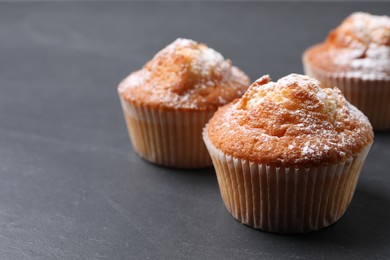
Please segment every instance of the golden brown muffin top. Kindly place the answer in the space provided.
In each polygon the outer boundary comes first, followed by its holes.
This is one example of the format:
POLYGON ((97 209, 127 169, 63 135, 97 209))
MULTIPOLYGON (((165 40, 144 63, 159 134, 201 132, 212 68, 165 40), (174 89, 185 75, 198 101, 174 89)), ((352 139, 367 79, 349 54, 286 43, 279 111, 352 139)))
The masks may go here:
POLYGON ((312 64, 325 71, 335 73, 339 72, 344 73, 351 77, 376 78, 390 78, 390 18, 386 16, 377 16, 359 12, 351 15, 343 21, 341 25, 334 30, 330 32, 325 42, 314 46, 306 51, 305 57, 312 64))
POLYGON ((320 82, 310 77, 296 74, 291 74, 275 82, 270 82, 269 76, 263 76, 252 84, 242 98, 218 109, 210 121, 207 129, 211 142, 224 153, 235 157, 258 163, 265 163, 274 165, 297 166, 339 162, 359 153, 365 147, 373 142, 373 131, 367 117, 348 102, 338 88, 322 88, 320 82))
POLYGON ((232 65, 230 60, 225 60, 221 54, 203 44, 191 40, 183 39, 178 39, 155 55, 153 59, 146 64, 142 69, 132 73, 120 83, 118 90, 119 94, 126 99, 132 102, 152 107, 195 110, 213 110, 220 106, 225 104, 242 95, 246 90, 250 84, 249 78, 240 70, 232 65))

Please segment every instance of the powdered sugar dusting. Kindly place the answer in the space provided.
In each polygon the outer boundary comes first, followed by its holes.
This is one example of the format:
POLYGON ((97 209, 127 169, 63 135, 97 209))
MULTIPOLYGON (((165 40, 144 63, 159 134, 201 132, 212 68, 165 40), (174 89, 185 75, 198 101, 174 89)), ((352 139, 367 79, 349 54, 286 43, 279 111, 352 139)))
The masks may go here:
POLYGON ((210 48, 205 47, 201 47, 194 58, 191 63, 191 67, 194 73, 201 74, 199 75, 206 76, 210 76, 210 73, 220 64, 224 61, 224 59, 222 55, 214 50, 210 48))
POLYGON ((142 100, 149 104, 163 105, 164 107, 195 109, 209 107, 214 108, 227 103, 241 96, 245 91, 249 85, 249 79, 244 73, 234 66, 219 53, 203 44, 187 39, 177 39, 158 53, 139 71, 133 73, 126 79, 121 84, 119 91, 129 99, 138 100, 142 100))
POLYGON ((307 76, 292 74, 281 79, 275 83, 262 80, 258 80, 253 84, 239 101, 216 113, 210 122, 209 133, 215 145, 220 149, 227 153, 237 157, 243 156, 250 161, 271 161, 276 164, 288 162, 297 164, 307 162, 316 163, 343 159, 354 154, 360 149, 372 141, 372 129, 368 120, 363 114, 345 100, 339 89, 323 89, 320 82, 307 76))
POLYGON ((378 78, 390 77, 390 18, 386 16, 377 16, 366 13, 359 12, 354 13, 344 20, 342 24, 332 32, 327 39, 327 44, 331 47, 327 50, 331 56, 334 63, 339 67, 347 67, 349 70, 346 76, 351 77, 378 78))
POLYGON ((371 15, 367 13, 359 12, 354 13, 343 22, 339 29, 345 32, 349 32, 360 41, 366 44, 374 43, 378 45, 390 45, 390 18, 386 16, 381 16, 371 15))
POLYGON ((304 147, 301 150, 302 155, 311 155, 315 152, 310 146, 310 141, 309 141, 307 142, 306 142, 304 147))
POLYGON ((182 55, 187 58, 188 61, 190 61, 190 67, 193 73, 204 76, 209 76, 212 71, 222 63, 224 62, 224 57, 213 49, 206 46, 207 45, 200 44, 192 40, 187 39, 179 38, 165 48, 161 53, 167 52, 171 55, 182 55))

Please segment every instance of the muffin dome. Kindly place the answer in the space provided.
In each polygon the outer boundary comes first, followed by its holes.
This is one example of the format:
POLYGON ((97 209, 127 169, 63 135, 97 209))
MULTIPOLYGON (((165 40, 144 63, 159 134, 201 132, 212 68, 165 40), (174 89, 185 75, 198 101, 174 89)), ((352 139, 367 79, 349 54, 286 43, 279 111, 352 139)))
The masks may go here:
POLYGON ((371 79, 390 79, 390 18, 386 16, 377 16, 359 12, 360 13, 354 13, 344 20, 343 23, 329 34, 325 42, 314 46, 307 50, 304 55, 304 59, 312 65, 326 72, 338 73, 348 77, 361 77, 371 79))
POLYGON ((229 102, 242 95, 250 84, 249 78, 240 70, 232 65, 231 61, 226 59, 219 53, 203 44, 191 40, 183 39, 178 39, 155 55, 153 59, 146 64, 143 68, 129 75, 120 85, 118 91, 126 100, 151 107, 156 107, 170 109, 199 110, 207 110, 214 109, 229 102))
POLYGON ((373 134, 371 126, 367 118, 353 106, 347 102, 341 92, 336 88, 322 88, 321 83, 311 77, 295 74, 291 74, 275 82, 270 82, 269 76, 264 76, 253 83, 241 99, 233 103, 220 108, 211 119, 208 126, 208 134, 212 143, 223 152, 234 157, 258 163, 265 163, 275 165, 293 165, 318 164, 340 162, 353 155, 360 153, 363 148, 372 142, 373 134))

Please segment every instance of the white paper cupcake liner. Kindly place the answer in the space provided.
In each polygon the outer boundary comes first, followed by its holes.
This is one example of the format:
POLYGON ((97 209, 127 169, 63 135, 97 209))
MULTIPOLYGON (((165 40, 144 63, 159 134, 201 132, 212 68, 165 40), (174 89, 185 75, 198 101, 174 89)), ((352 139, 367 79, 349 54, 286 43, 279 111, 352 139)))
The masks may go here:
POLYGON ((333 87, 335 86, 341 90, 348 101, 364 113, 369 119, 372 125, 375 130, 390 130, 390 80, 373 78, 357 77, 353 77, 340 73, 339 74, 333 73, 328 73, 313 67, 304 58, 303 61, 305 73, 317 79, 327 87, 333 87))
POLYGON ((227 209, 238 221, 255 228, 270 232, 283 233, 302 233, 323 228, 337 221, 344 213, 352 199, 360 172, 370 147, 366 147, 359 155, 348 158, 346 162, 309 167, 275 167, 271 165, 254 163, 227 155, 213 145, 209 139, 206 127, 203 133, 203 137, 214 164, 222 198, 227 209))
POLYGON ((202 139, 202 130, 204 126, 213 115, 214 111, 170 111, 157 109, 153 109, 137 105, 134 105, 120 97, 121 102, 130 138, 135 151, 142 157, 148 161, 161 165, 180 168, 197 168, 206 167, 212 165, 211 160, 202 139))

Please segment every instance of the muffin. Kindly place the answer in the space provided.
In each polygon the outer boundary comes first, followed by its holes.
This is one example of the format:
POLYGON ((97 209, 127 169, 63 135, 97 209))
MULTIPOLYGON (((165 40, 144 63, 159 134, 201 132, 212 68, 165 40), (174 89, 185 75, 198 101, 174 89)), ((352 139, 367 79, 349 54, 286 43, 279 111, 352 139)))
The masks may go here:
POLYGON ((303 61, 305 73, 320 80, 325 87, 332 87, 337 86, 344 94, 347 100, 360 109, 369 119, 375 130, 390 130, 390 83, 390 18, 386 16, 376 16, 365 13, 354 13, 342 22, 343 23, 329 34, 325 42, 315 45, 304 52, 303 57, 303 61))
POLYGON ((226 60, 221 54, 203 44, 188 39, 178 39, 158 53, 141 69, 132 73, 119 84, 118 91, 131 141, 136 152, 147 161, 165 166, 183 168, 199 168, 211 165, 211 160, 202 140, 202 129, 219 106, 223 105, 242 95, 251 83, 245 73, 233 66, 230 60, 226 60))
POLYGON ((362 166, 373 141, 373 131, 368 119, 358 110, 348 102, 337 88, 322 88, 320 82, 307 76, 291 74, 273 83, 268 76, 263 76, 252 84, 242 98, 218 109, 204 129, 203 138, 213 161, 223 201, 228 211, 239 221, 254 228, 277 233, 301 233, 320 229, 337 221, 344 213, 352 198, 362 166))

